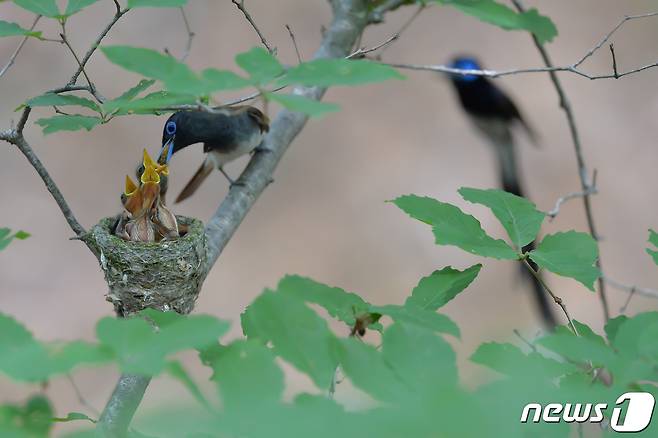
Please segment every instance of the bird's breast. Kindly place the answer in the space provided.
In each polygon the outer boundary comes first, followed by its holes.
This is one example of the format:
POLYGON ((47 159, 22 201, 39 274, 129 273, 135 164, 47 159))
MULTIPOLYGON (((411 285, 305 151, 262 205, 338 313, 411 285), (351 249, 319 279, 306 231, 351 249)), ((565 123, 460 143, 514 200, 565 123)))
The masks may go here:
POLYGON ((258 132, 254 132, 248 136, 243 137, 229 146, 219 149, 218 148, 208 147, 208 157, 218 169, 227 163, 253 151, 260 143, 263 137, 262 133, 258 132))

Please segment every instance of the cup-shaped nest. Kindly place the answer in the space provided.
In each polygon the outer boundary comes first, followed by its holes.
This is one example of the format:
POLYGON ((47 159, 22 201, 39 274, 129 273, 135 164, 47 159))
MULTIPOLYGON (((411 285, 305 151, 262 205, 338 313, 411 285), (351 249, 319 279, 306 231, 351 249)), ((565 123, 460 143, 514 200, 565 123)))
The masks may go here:
POLYGON ((113 304, 118 316, 128 316, 147 308, 152 308, 163 311, 175 311, 182 314, 186 314, 192 311, 205 276, 207 259, 207 243, 202 222, 196 219, 177 215, 178 222, 184 231, 179 238, 150 243, 126 241, 114 235, 112 230, 117 218, 104 218, 90 230, 87 240, 97 251, 109 290, 106 299, 113 304))

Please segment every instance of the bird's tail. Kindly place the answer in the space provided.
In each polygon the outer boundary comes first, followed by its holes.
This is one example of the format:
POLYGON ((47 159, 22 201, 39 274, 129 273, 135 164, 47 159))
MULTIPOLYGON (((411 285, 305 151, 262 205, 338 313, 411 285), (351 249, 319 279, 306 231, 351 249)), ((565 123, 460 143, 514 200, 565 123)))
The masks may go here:
MULTIPOLYGON (((524 197, 524 192, 521 185, 518 169, 516 162, 516 153, 514 143, 510 140, 503 143, 496 144, 496 149, 498 157, 498 162, 502 186, 504 190, 517 196, 524 197)), ((534 299, 536 307, 545 325, 552 330, 557 324, 556 319, 552 311, 552 303, 547 293, 539 281, 529 272, 522 265, 522 275, 532 282, 534 299)), ((524 253, 532 250, 536 247, 534 241, 528 244, 522 249, 524 253)), ((530 264, 536 272, 538 267, 532 260, 528 260, 530 264)))

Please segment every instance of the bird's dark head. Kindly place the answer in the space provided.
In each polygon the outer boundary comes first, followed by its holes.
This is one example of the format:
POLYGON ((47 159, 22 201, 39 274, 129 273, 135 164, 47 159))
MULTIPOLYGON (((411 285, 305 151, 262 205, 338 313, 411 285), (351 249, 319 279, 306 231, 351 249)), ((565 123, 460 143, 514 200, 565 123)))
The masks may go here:
POLYGON ((188 136, 188 130, 186 129, 187 121, 189 117, 187 112, 180 111, 171 115, 167 120, 163 128, 162 145, 162 150, 158 162, 160 164, 167 164, 170 160, 173 153, 192 143, 190 143, 188 136))
MULTIPOLYGON (((464 70, 482 70, 482 68, 478 61, 474 57, 464 56, 457 57, 451 62, 450 67, 455 69, 464 70)), ((455 85, 471 83, 477 81, 481 76, 470 74, 454 73, 450 73, 450 77, 455 85)))

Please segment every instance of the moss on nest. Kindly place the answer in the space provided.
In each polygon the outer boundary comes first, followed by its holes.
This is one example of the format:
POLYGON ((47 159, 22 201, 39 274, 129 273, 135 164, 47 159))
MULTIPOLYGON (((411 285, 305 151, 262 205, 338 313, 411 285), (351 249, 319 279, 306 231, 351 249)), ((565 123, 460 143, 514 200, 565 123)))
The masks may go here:
POLYGON ((87 238, 88 243, 95 247, 100 255, 100 261, 109 289, 106 299, 114 305, 117 315, 124 316, 131 315, 145 308, 153 308, 163 311, 173 310, 182 314, 188 314, 192 310, 205 276, 207 259, 207 245, 202 222, 196 219, 177 215, 178 223, 187 227, 187 232, 179 238, 155 243, 147 243, 126 241, 112 234, 112 227, 117 219, 113 217, 103 219, 91 229, 87 238))

